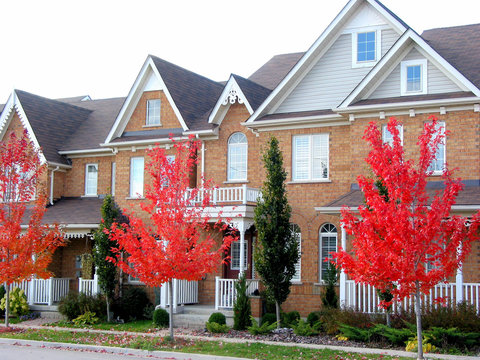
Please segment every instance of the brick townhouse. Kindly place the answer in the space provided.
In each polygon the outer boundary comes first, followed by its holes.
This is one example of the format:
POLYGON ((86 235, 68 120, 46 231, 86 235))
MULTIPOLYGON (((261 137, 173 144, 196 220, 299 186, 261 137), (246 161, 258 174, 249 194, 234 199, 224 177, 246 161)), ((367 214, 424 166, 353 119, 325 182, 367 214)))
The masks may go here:
MULTIPOLYGON (((49 99, 18 90, 13 91, 4 107, 0 120, 2 138, 11 131, 27 129, 30 137, 41 149, 49 170, 43 182, 51 201, 44 221, 64 224, 68 245, 56 252, 51 268, 56 278, 31 285, 29 297, 32 304, 52 304, 69 290, 96 291, 96 279, 82 279, 80 255, 92 251, 91 233, 99 226, 102 195, 111 193, 121 208, 138 208, 148 176, 145 172, 145 150, 157 143, 172 152, 169 134, 180 140, 193 134, 202 142, 194 185, 199 185, 201 177, 212 179, 219 187, 214 196, 214 206, 234 216, 241 239, 232 245, 230 265, 219 265, 216 272, 195 284, 177 283, 177 290, 185 289, 175 303, 201 303, 229 309, 233 300, 232 286, 240 271, 247 271, 251 290, 258 287, 252 259, 252 246, 256 237, 252 214, 264 179, 261 152, 271 134, 279 139, 288 174, 287 191, 292 210, 292 229, 300 235, 301 258, 284 311, 297 310, 304 316, 320 307, 326 257, 340 245, 348 247, 349 242, 340 224, 339 210, 345 204, 355 209, 363 200, 356 184, 356 175, 368 173, 364 160, 369 148, 361 138, 366 126, 372 119, 382 126, 394 115, 404 124, 400 130, 407 155, 415 158, 417 137, 429 115, 435 114, 450 134, 439 150, 429 185, 432 192, 441 186, 440 176, 445 162, 463 179, 466 186, 452 211, 467 215, 480 208, 480 24, 427 30, 421 36, 377 0, 350 0, 306 53, 276 55, 247 79, 233 74, 226 82, 216 82, 154 56, 148 56, 126 98, 93 100, 86 96, 64 99, 49 99), (39 293, 42 285, 50 289, 43 298, 39 293)), ((480 295, 480 245, 475 243, 469 258, 453 279, 435 289, 435 295, 447 295, 452 302, 465 300, 479 307, 480 295)), ((342 304, 373 312, 377 301, 373 289, 353 282, 340 274, 339 291, 342 304)), ((124 277, 122 286, 140 286, 136 279, 124 277)), ((157 301, 163 304, 163 290, 156 294, 157 301)), ((384 141, 389 141, 391 135, 383 128, 384 141)))

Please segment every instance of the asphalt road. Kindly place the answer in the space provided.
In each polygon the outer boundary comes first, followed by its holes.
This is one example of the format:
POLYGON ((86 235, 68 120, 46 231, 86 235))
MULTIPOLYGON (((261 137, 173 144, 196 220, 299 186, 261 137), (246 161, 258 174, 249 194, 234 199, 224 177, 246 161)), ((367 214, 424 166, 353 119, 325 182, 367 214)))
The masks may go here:
MULTIPOLYGON (((142 359, 189 360, 203 360, 226 359, 225 357, 220 357, 204 355, 188 354, 166 352, 162 354, 161 352, 150 353, 134 350, 123 353, 109 353, 104 350, 95 351, 83 349, 74 349, 50 347, 45 347, 35 344, 31 345, 27 344, 22 345, 16 344, 0 343, 0 360, 92 360, 138 360, 142 359)), ((233 357, 228 359, 236 360, 233 357)))

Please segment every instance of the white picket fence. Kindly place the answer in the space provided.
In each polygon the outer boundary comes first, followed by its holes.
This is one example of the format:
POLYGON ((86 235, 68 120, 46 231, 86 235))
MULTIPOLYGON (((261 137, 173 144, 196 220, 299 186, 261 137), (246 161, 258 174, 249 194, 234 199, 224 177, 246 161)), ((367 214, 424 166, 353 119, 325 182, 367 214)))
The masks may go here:
MULTIPOLYGON (((358 311, 366 313, 376 313, 384 311, 378 306, 381 301, 374 287, 369 285, 356 283, 351 280, 346 280, 346 289, 345 300, 343 306, 358 311)), ((429 294, 421 296, 421 307, 432 307, 436 308, 443 305, 450 306, 454 305, 457 301, 456 283, 449 283, 445 284, 439 284, 432 288, 429 294), (443 299, 442 303, 435 300, 437 299, 443 299)), ((476 307, 477 313, 480 313, 480 283, 463 283, 463 301, 476 307)), ((414 297, 412 296, 397 303, 396 301, 393 305, 393 312, 409 311, 414 309, 414 297)))
POLYGON ((224 187, 212 189, 205 190, 200 188, 194 200, 197 203, 202 202, 207 193, 208 194, 209 200, 212 204, 225 203, 239 203, 246 204, 250 202, 255 203, 257 202, 261 195, 261 191, 259 189, 247 187, 248 186, 244 185, 239 187, 224 187))
POLYGON ((99 275, 95 274, 93 279, 87 279, 79 278, 79 293, 83 293, 87 295, 88 296, 93 296, 100 293, 100 290, 98 282, 98 276, 99 275))
MULTIPOLYGON (((198 281, 192 281, 173 279, 173 307, 175 312, 178 305, 191 304, 198 304, 198 281)), ((163 309, 170 305, 170 296, 169 287, 168 283, 163 283, 160 292, 160 305, 163 309)))
MULTIPOLYGON (((221 308, 226 309, 232 309, 236 299, 236 292, 235 285, 238 281, 238 279, 223 279, 219 277, 216 277, 215 298, 215 309, 217 310, 221 308)), ((259 288, 259 280, 247 280, 247 294, 250 295, 259 288)))
POLYGON ((48 279, 33 279, 19 283, 14 283, 10 285, 10 289, 17 287, 23 290, 27 298, 28 305, 53 305, 53 303, 59 302, 61 298, 66 296, 69 291, 69 278, 50 278, 48 279))

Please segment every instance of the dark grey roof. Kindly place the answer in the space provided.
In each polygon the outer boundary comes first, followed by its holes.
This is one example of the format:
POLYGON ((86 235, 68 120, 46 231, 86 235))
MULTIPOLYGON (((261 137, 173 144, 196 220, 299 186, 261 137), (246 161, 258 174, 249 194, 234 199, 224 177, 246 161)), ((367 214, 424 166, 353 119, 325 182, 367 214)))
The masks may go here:
POLYGON ((268 114, 261 117, 255 120, 255 122, 258 122, 268 120, 273 120, 293 118, 302 117, 310 117, 317 116, 332 115, 336 113, 333 110, 329 109, 325 109, 321 110, 317 110, 305 111, 294 112, 282 113, 268 114))
POLYGON ((259 107, 268 96, 271 92, 271 90, 264 87, 250 80, 244 78, 240 76, 232 74, 233 77, 239 86, 246 97, 250 105, 254 111, 259 107))
POLYGON ((91 100, 90 96, 88 95, 83 95, 79 96, 63 98, 54 99, 56 100, 69 103, 75 103, 85 101, 87 101, 83 99, 91 100))
POLYGON ((104 142, 126 98, 110 98, 112 99, 91 100, 87 101, 75 102, 75 105, 82 108, 90 111, 88 118, 81 124, 75 132, 68 137, 59 150, 67 151, 69 150, 92 149, 100 148, 99 144, 104 142))
POLYGON ((195 130, 203 126, 201 119, 204 114, 212 110, 216 102, 223 90, 223 86, 219 83, 202 76, 159 58, 152 55, 151 57, 183 118, 188 126, 189 130, 195 130))
POLYGON ((298 53, 281 54, 273 57, 266 63, 253 73, 248 79, 264 87, 272 90, 278 85, 304 54, 302 51, 298 53))
POLYGON ((71 105, 63 102, 42 97, 19 90, 15 90, 19 100, 41 148, 44 155, 49 162, 54 162, 64 164, 69 164, 66 158, 58 154, 59 149, 72 134, 86 121, 90 114, 91 110, 76 106, 71 105))
POLYGON ((118 137, 111 141, 112 143, 116 143, 128 141, 149 140, 156 139, 167 139, 173 136, 173 137, 177 136, 181 136, 183 132, 183 128, 173 128, 169 129, 160 129, 152 130, 134 131, 124 132, 121 137, 118 137))
POLYGON ((4 108, 5 104, 0 104, 0 114, 1 114, 4 108))
POLYGON ((447 61, 453 66, 476 86, 480 88, 480 24, 474 24, 470 25, 458 26, 453 27, 432 29, 424 31, 421 36, 436 51, 447 61))

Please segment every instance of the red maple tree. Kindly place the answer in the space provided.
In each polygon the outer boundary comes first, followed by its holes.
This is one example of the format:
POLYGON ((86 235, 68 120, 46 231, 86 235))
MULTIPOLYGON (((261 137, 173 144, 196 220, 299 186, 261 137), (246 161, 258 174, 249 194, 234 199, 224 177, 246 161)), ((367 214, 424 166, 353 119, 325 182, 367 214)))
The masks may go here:
POLYGON ((128 216, 129 224, 114 224, 109 231, 110 238, 117 241, 119 246, 114 251, 118 254, 113 260, 123 271, 137 278, 148 286, 157 287, 168 281, 170 298, 170 336, 173 340, 173 279, 193 281, 201 280, 204 275, 215 270, 234 238, 232 234, 224 237, 220 246, 217 242, 218 234, 227 229, 226 220, 217 215, 215 221, 210 216, 208 210, 212 188, 210 181, 204 181, 201 188, 188 188, 197 160, 198 142, 191 139, 186 142, 172 142, 175 149, 175 158, 168 157, 164 148, 156 147, 146 152, 149 158, 147 170, 151 178, 151 186, 146 185, 145 201, 140 204, 142 211, 147 214, 151 226, 147 224, 132 211, 128 216), (128 257, 125 261, 120 253, 126 252, 128 257))
POLYGON ((47 198, 39 185, 39 179, 45 170, 45 166, 41 164, 39 154, 25 131, 22 137, 18 137, 12 132, 6 141, 0 142, 0 195, 2 203, 0 207, 0 283, 4 283, 6 291, 5 323, 8 327, 9 303, 9 290, 12 283, 30 279, 34 275, 44 279, 52 275, 47 269, 53 253, 57 247, 63 244, 63 238, 60 233, 57 226, 49 226, 41 222, 46 209, 47 198), (22 223, 28 224, 26 228, 22 228, 22 223))
POLYGON ((349 235, 353 235, 351 253, 341 249, 335 255, 337 266, 343 268, 350 277, 357 282, 371 285, 382 291, 390 291, 394 297, 394 301, 399 301, 411 295, 415 295, 415 309, 417 321, 418 357, 423 359, 420 300, 421 294, 428 294, 432 287, 451 276, 471 250, 471 242, 479 238, 478 229, 480 217, 478 213, 468 219, 450 213, 458 194, 464 188, 460 179, 454 179, 451 171, 445 167, 443 173, 444 189, 436 191, 434 195, 427 191, 427 181, 432 172, 428 169, 435 157, 438 146, 443 142, 445 135, 441 133, 436 117, 430 117, 431 122, 426 122, 417 143, 420 155, 417 162, 405 158, 404 149, 400 138, 397 119, 391 118, 388 124, 388 129, 393 136, 393 144, 383 143, 381 133, 375 123, 371 122, 365 132, 364 138, 372 148, 366 160, 373 172, 374 178, 359 176, 358 183, 364 195, 366 205, 358 207, 358 214, 347 208, 341 209, 342 223, 349 235), (375 185, 380 180, 387 194, 375 185))

